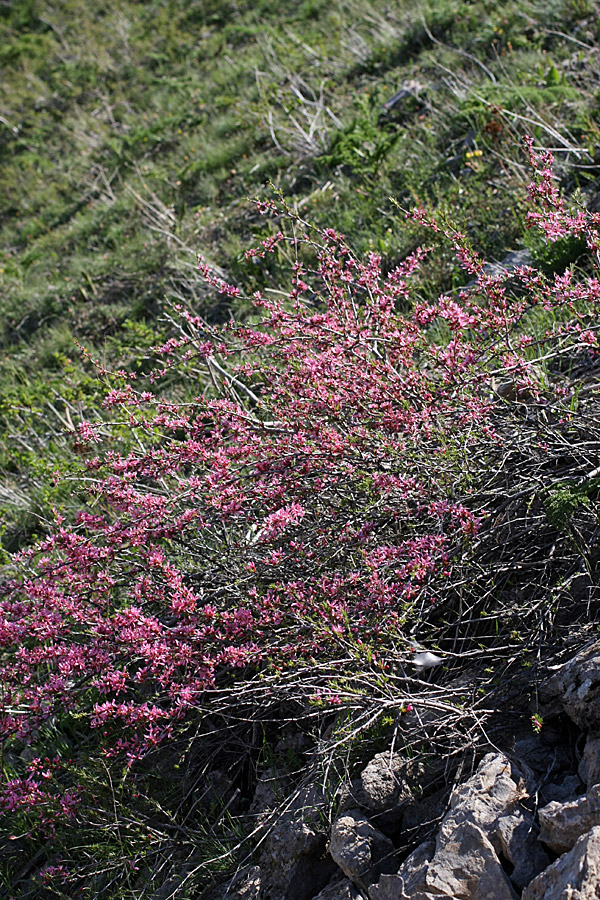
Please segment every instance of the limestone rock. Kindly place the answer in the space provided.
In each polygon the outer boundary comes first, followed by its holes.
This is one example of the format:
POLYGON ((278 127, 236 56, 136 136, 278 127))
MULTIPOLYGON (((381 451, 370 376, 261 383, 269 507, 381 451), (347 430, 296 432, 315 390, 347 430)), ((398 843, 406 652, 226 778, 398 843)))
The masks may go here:
POLYGON ((412 879, 409 892, 402 884, 409 874, 399 870, 397 879, 382 879, 371 891, 371 900, 390 900, 396 887, 396 898, 407 896, 414 900, 432 900, 443 897, 459 900, 515 900, 517 895, 498 857, 503 853, 512 864, 516 873, 516 884, 520 887, 547 863, 547 859, 537 844, 531 816, 520 808, 520 800, 527 796, 522 771, 503 754, 489 753, 481 762, 475 774, 455 790, 437 835, 434 855, 424 851, 418 870, 409 872, 412 879), (522 849, 518 846, 520 840, 524 845, 522 849))
POLYGON ((541 804, 544 805, 552 801, 565 802, 575 800, 581 792, 582 788, 580 778, 576 775, 572 775, 564 778, 559 784, 553 783, 545 784, 540 788, 539 795, 541 804))
MULTIPOLYGON (((440 779, 443 766, 438 762, 424 761, 408 758, 399 753, 384 752, 376 755, 363 770, 358 778, 347 784, 343 785, 338 794, 338 806, 340 813, 357 808, 365 812, 371 822, 385 834, 390 834, 396 831, 402 820, 404 829, 404 816, 421 802, 417 799, 425 787, 440 779)), ((426 813, 435 806, 436 816, 441 805, 437 803, 437 793, 435 802, 427 805, 427 810, 423 810, 423 819, 432 818, 426 813)), ((416 810, 412 819, 421 814, 416 810)), ((414 820, 409 827, 414 828, 415 824, 414 820)))
POLYGON ((361 900, 361 896, 350 879, 335 876, 326 886, 313 900, 361 900))
POLYGON ((396 874, 383 874, 378 882, 369 889, 369 900, 399 900, 402 896, 413 897, 426 890, 426 877, 429 863, 435 852, 435 842, 426 842, 417 847, 413 852, 402 864, 396 874))
POLYGON ((268 815, 287 794, 290 788, 289 779, 284 772, 270 768, 262 772, 258 780, 248 815, 260 819, 268 815))
POLYGON ((381 812, 397 805, 400 800, 410 799, 412 794, 408 785, 402 777, 402 772, 407 760, 399 753, 390 754, 385 752, 378 754, 373 758, 362 772, 360 778, 368 808, 371 812, 381 812))
POLYGON ((600 735, 589 735, 586 742, 582 758, 578 769, 579 775, 584 783, 589 787, 600 783, 600 735))
POLYGON ((369 891, 369 900, 444 900, 516 900, 517 897, 491 843, 480 828, 466 821, 456 828, 451 838, 437 843, 437 850, 432 843, 422 844, 402 865, 396 874, 382 877, 369 891))
POLYGON ((233 892, 228 894, 228 898, 232 900, 258 900, 260 894, 261 876, 259 866, 251 866, 244 874, 244 875, 233 887, 233 892))
POLYGON ((522 895, 522 900, 585 900, 596 900, 600 895, 600 827, 593 827, 590 832, 580 837, 572 849, 547 868, 526 887, 522 895))
POLYGON ((596 785, 584 795, 572 801, 564 803, 554 801, 539 810, 540 832, 539 839, 556 852, 560 854, 569 851, 580 837, 596 826, 600 826, 600 785, 596 785))
POLYGON ((456 789, 451 798, 449 811, 443 819, 437 842, 451 840, 454 832, 458 826, 465 822, 475 825, 488 837, 497 852, 501 852, 502 846, 498 834, 498 823, 501 818, 511 814, 526 794, 520 771, 503 754, 492 753, 485 755, 478 768, 476 774, 456 789))
POLYGON ((337 797, 338 803, 338 809, 340 813, 357 808, 366 811, 368 807, 368 800, 363 788, 361 778, 356 778, 349 783, 345 783, 341 786, 337 797))
POLYGON ((534 822, 533 816, 529 811, 519 809, 513 814, 499 819, 497 833, 502 849, 502 856, 508 860, 514 867, 510 875, 510 881, 520 890, 550 864, 550 859, 540 845, 537 839, 538 830, 534 822))
POLYGON ((425 877, 426 887, 424 892, 416 891, 413 895, 413 900, 427 900, 431 897, 445 897, 457 900, 516 900, 517 896, 511 885, 510 881, 503 869, 492 844, 481 828, 466 820, 455 827, 452 833, 438 838, 436 854, 429 864, 425 877))
POLYGON ((556 714, 563 711, 582 729, 600 729, 600 640, 590 647, 576 656, 540 685, 539 697, 543 704, 556 714))
POLYGON ((525 861, 520 858, 516 845, 520 825, 531 825, 519 808, 519 801, 525 794, 521 772, 504 755, 491 753, 482 760, 475 775, 454 791, 450 805, 438 832, 433 856, 431 845, 423 845, 389 878, 382 877, 370 890, 370 900, 388 900, 409 897, 413 900, 433 900, 445 897, 454 900, 514 900, 517 896, 500 862, 499 853, 504 851, 513 855, 515 868, 521 867, 518 878, 525 879, 525 861))
POLYGON ((397 863, 394 859, 394 848, 392 842, 369 822, 365 815, 359 809, 346 812, 336 820, 332 828, 329 851, 332 858, 342 870, 358 887, 365 889, 376 880, 384 872, 393 872, 397 867, 397 863))
MULTIPOLYGON (((259 900, 261 885, 261 872, 258 866, 250 865, 242 869, 231 879, 226 883, 208 888, 201 895, 201 900, 259 900)), ((169 896, 173 896, 172 890, 169 896)), ((180 876, 179 883, 182 881, 180 876)), ((172 886, 176 889, 176 885, 172 886)))
POLYGON ((327 800, 321 787, 313 785, 302 789, 284 815, 280 817, 264 844, 264 849, 259 860, 259 865, 263 874, 262 878, 261 893, 273 900, 309 900, 325 886, 335 872, 335 866, 326 853, 327 835, 319 809, 325 809, 327 800))

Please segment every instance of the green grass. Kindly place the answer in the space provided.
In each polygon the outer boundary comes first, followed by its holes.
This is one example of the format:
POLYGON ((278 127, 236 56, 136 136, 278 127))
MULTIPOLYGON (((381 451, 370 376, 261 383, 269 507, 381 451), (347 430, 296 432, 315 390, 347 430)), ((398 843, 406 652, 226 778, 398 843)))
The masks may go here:
MULTIPOLYGON (((182 297, 209 316, 222 317, 228 311, 208 305, 192 268, 198 251, 250 287, 277 286, 280 275, 276 262, 258 273, 241 265, 242 252, 262 231, 248 199, 268 192, 272 183, 313 222, 346 232, 357 252, 379 251, 391 266, 416 246, 423 234, 405 222, 389 198, 409 209, 416 201, 450 213, 484 255, 497 259, 525 242, 523 217, 516 198, 524 197, 527 178, 518 139, 528 130, 543 144, 559 145, 567 179, 585 185, 597 175, 588 155, 567 152, 568 146, 593 149, 598 138, 600 109, 590 45, 597 27, 583 0, 565 4, 411 3, 391 12, 380 0, 367 5, 348 0, 280 5, 212 2, 125 2, 112 9, 101 3, 70 0, 66 3, 20 2, 0 10, 0 197, 0 287, 0 390, 8 419, 15 371, 32 407, 43 410, 35 424, 28 420, 18 438, 36 452, 36 435, 45 427, 47 383, 61 392, 60 358, 79 359, 75 340, 109 364, 115 351, 133 361, 138 353, 138 325, 144 325, 146 347, 162 328, 158 320, 165 296, 182 297), (405 84, 411 95, 386 117, 382 105, 405 84)), ((451 286, 443 249, 423 285, 431 293, 451 286)), ((17 476, 24 497, 32 490, 30 467, 23 462, 17 476)), ((43 447, 62 466, 64 441, 43 447)), ((6 445, 15 450, 14 423, 4 431, 6 445)), ((89 381, 90 369, 82 363, 77 378, 89 381)), ((89 406, 99 401, 90 387, 89 406)))

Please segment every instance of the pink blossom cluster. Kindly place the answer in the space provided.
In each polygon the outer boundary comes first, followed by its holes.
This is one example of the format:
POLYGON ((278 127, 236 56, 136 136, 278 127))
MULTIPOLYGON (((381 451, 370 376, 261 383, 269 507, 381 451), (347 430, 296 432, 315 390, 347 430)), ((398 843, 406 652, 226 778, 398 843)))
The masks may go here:
MULTIPOLYGON (((333 229, 317 233, 296 218, 292 238, 281 229, 248 256, 255 261, 289 243, 294 259, 288 296, 254 294, 253 320, 212 329, 193 313, 180 311, 178 336, 156 348, 167 368, 192 361, 206 373, 187 403, 170 402, 119 377, 106 396, 104 406, 127 425, 135 439, 124 441, 122 428, 82 426, 77 437, 81 453, 93 448, 81 486, 89 500, 70 523, 62 520, 39 546, 17 557, 0 595, 0 648, 4 683, 0 709, 0 740, 6 747, 38 744, 48 723, 75 716, 98 736, 98 753, 132 763, 172 736, 176 727, 212 694, 263 669, 281 669, 299 660, 338 659, 348 645, 372 652, 408 627, 416 612, 443 596, 451 579, 453 558, 476 537, 484 512, 470 506, 466 482, 472 441, 497 442, 498 405, 490 386, 500 372, 545 402, 534 373, 536 362, 560 340, 595 352, 600 288, 597 278, 577 281, 570 271, 550 279, 526 266, 515 271, 521 290, 511 295, 508 275, 489 275, 463 235, 445 228, 470 286, 429 303, 419 298, 417 276, 430 251, 420 248, 388 273, 376 253, 361 261, 333 229), (565 311, 544 334, 533 339, 527 322, 539 307, 565 311), (436 337, 436 322, 444 324, 447 337, 436 337)), ((597 214, 570 216, 553 184, 548 156, 539 160, 531 150, 535 176, 532 220, 552 238, 559 233, 583 233, 594 247, 597 214)), ((5 810, 49 805, 42 770, 3 783, 0 802, 5 810)), ((239 295, 203 261, 199 271, 219 293, 239 295)), ((74 797, 66 790, 52 808, 70 815, 74 797)), ((439 234, 445 230, 419 211, 415 217, 439 234)), ((322 692, 329 704, 339 703, 338 693, 322 692)), ((280 220, 275 203, 264 210, 280 220)))

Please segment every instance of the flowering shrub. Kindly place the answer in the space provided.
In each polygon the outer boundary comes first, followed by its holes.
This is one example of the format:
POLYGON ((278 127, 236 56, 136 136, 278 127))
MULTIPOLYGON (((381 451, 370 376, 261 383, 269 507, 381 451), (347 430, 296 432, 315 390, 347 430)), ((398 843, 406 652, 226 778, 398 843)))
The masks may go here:
MULTIPOLYGON (((77 722, 100 755, 133 764, 173 735, 195 709, 264 675, 328 661, 342 675, 345 659, 374 660, 394 641, 402 644, 434 607, 453 598, 453 569, 475 540, 485 513, 472 498, 487 461, 502 443, 502 428, 511 410, 493 390, 498 378, 510 380, 517 400, 526 398, 561 415, 561 384, 550 385, 541 367, 552 357, 579 349, 596 352, 600 284, 594 275, 579 281, 570 270, 549 279, 525 265, 511 274, 490 275, 463 235, 429 220, 423 209, 413 215, 434 233, 441 231, 452 241, 468 287, 430 302, 419 297, 418 274, 430 251, 422 247, 387 273, 376 253, 361 262, 335 230, 315 231, 295 215, 271 203, 261 211, 280 220, 282 230, 246 255, 258 263, 269 252, 287 252, 292 260, 289 291, 253 296, 254 319, 214 329, 186 309, 177 309, 174 337, 155 351, 161 362, 150 379, 157 384, 176 366, 196 389, 194 398, 179 402, 137 387, 134 376, 118 372, 104 402, 116 425, 85 424, 76 435, 78 453, 87 453, 82 482, 89 500, 70 523, 60 519, 53 534, 17 557, 4 582, 0 610, 3 681, 0 734, 5 749, 40 746, 55 723, 77 722)), ((568 213, 553 183, 550 154, 537 158, 529 145, 535 175, 530 222, 553 240, 566 234, 583 235, 591 252, 597 253, 599 214, 568 213)), ((35 766, 15 778, 5 775, 0 802, 8 812, 24 804, 60 815, 76 815, 76 796, 70 787, 61 801, 35 766)), ((221 282, 202 261, 200 271, 217 292, 233 297, 241 289, 221 282)), ((336 686, 319 694, 339 706, 341 693, 336 686)))

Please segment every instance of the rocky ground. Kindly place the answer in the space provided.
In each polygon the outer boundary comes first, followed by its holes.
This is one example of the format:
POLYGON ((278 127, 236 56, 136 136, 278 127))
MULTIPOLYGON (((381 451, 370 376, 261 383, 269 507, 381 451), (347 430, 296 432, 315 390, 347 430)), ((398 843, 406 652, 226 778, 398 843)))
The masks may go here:
MULTIPOLYGON (((459 900, 557 900, 563 898, 586 900, 600 896, 600 641, 593 641, 547 677, 538 690, 544 724, 528 733, 507 729, 503 740, 473 763, 472 775, 457 763, 442 759, 424 762, 393 749, 376 754, 353 781, 346 783, 338 794, 334 816, 328 822, 329 796, 321 783, 307 784, 288 797, 275 825, 267 830, 254 862, 241 868, 234 878, 205 890, 201 900, 405 900, 432 900, 445 897, 459 900)), ((275 797, 285 781, 282 773, 270 769, 259 784, 252 812, 266 821, 275 797)))

